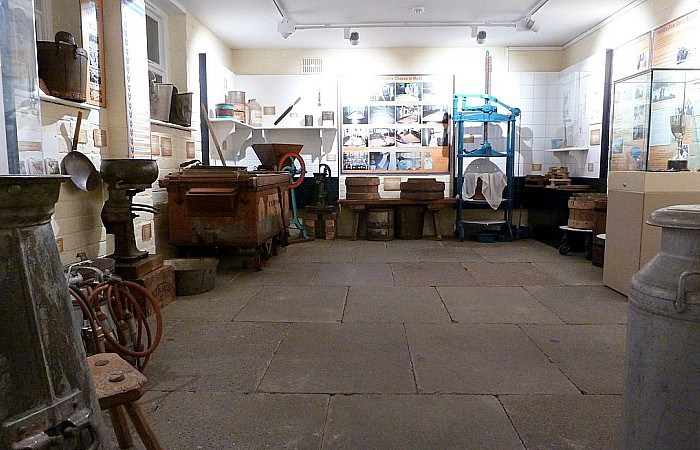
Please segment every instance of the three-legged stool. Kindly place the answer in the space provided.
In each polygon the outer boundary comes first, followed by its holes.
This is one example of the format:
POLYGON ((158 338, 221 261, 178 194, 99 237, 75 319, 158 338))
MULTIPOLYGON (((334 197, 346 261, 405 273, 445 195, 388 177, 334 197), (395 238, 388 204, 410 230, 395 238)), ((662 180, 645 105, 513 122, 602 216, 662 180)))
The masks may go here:
POLYGON ((163 449, 152 429, 141 407, 137 402, 147 390, 147 379, 137 370, 115 353, 101 353, 87 357, 89 366, 101 409, 108 410, 120 449, 131 448, 133 443, 124 412, 126 410, 133 424, 145 447, 149 450, 159 450, 163 449))

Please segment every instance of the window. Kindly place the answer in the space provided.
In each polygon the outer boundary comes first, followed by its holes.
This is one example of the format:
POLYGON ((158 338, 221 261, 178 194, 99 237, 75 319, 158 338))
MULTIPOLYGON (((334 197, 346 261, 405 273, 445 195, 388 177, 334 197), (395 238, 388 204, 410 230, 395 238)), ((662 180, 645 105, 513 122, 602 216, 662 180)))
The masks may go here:
POLYGON ((52 5, 51 1, 45 0, 35 0, 35 20, 37 40, 44 41, 50 41, 54 40, 53 26, 52 21, 52 5))
POLYGON ((147 44, 147 53, 149 68, 149 72, 155 75, 155 82, 161 83, 167 81, 167 64, 165 46, 167 29, 166 24, 166 16, 162 11, 151 4, 147 2, 146 7, 146 22, 147 44))

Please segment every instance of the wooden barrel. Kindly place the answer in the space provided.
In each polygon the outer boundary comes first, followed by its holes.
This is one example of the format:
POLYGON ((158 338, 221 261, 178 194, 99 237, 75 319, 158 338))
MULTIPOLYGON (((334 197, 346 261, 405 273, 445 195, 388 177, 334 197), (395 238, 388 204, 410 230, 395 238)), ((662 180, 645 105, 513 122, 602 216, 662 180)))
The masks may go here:
POLYGON ((366 239, 368 240, 385 241, 394 239, 394 213, 393 209, 370 209, 366 211, 366 222, 367 226, 366 239))
POLYGON ((396 223, 395 236, 399 239, 421 239, 423 236, 423 229, 425 212, 423 206, 403 205, 397 207, 396 218, 396 223))

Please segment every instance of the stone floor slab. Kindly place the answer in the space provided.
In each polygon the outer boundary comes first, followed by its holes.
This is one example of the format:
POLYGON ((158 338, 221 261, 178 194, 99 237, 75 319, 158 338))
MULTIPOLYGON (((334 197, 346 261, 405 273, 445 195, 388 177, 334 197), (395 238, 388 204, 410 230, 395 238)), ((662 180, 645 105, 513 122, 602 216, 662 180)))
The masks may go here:
POLYGON ((390 265, 387 263, 355 263, 351 264, 333 263, 319 263, 316 276, 313 281, 313 284, 319 286, 394 286, 394 280, 390 265))
POLYGON ((577 262, 565 261, 567 262, 534 262, 533 265, 539 269, 555 276, 563 283, 567 285, 602 285, 602 275, 603 269, 592 264, 584 260, 577 262))
POLYGON ((214 289, 206 293, 188 296, 177 296, 174 301, 167 306, 167 315, 169 320, 177 320, 230 321, 258 291, 261 287, 256 285, 239 286, 236 281, 221 277, 217 280, 214 289))
POLYGON ((152 426, 164 448, 173 449, 259 449, 263 448, 314 449, 320 448, 329 398, 325 395, 254 394, 238 394, 215 392, 173 392, 161 398, 152 398, 141 402, 152 426))
POLYGON ((236 316, 234 320, 239 321, 280 322, 341 322, 347 293, 347 287, 323 286, 312 286, 306 287, 302 290, 279 286, 265 286, 260 288, 253 298, 244 306, 236 316))
POLYGON ((572 449, 589 450, 616 450, 620 448, 621 396, 611 395, 504 395, 499 398, 527 449, 550 450, 568 450, 572 449))
POLYGON ((551 360, 555 364, 560 368, 583 393, 592 394, 622 394, 625 371, 625 342, 626 326, 622 325, 536 325, 523 325, 524 330, 551 360))
POLYGON ((553 364, 548 359, 516 325, 490 324, 458 324, 440 325, 406 324, 406 330, 419 393, 444 393, 489 394, 497 395, 511 393, 578 393, 574 386, 558 368, 553 364))
POLYGON ((441 286, 437 289, 453 321, 461 323, 563 323, 561 319, 521 287, 510 286, 500 287, 467 286, 461 287, 441 286))
POLYGON ((262 392, 311 393, 415 393, 416 389, 403 326, 399 324, 318 324, 292 323, 288 334, 280 346, 259 387, 262 392))
POLYGON ((352 262, 355 251, 351 248, 343 248, 341 252, 336 248, 329 246, 322 246, 314 245, 310 242, 291 246, 296 250, 289 257, 294 260, 300 262, 320 262, 324 263, 335 262, 352 262))
POLYGON ((570 286, 566 287, 550 286, 525 286, 532 295, 562 318, 566 322, 572 324, 586 324, 627 323, 627 297, 605 286, 570 286))
POLYGON ((403 246, 399 245, 388 245, 378 251, 358 251, 353 254, 353 262, 359 263, 368 262, 400 262, 404 261, 411 262, 418 262, 418 256, 415 248, 408 245, 403 246))
POLYGON ((482 262, 485 260, 469 246, 461 245, 463 246, 445 246, 438 248, 417 249, 417 255, 420 262, 451 262, 455 263, 468 262, 482 262))
POLYGON ((333 396, 330 403, 328 421, 322 445, 322 449, 346 449, 350 448, 418 450, 429 449, 517 449, 524 448, 497 399, 491 396, 433 395, 353 395, 349 396, 333 396))
POLYGON ((397 286, 472 286, 479 284, 460 264, 441 262, 424 262, 416 263, 405 262, 401 263, 392 263, 392 268, 397 286))
POLYGON ((273 357, 274 352, 288 329, 289 324, 214 322, 204 323, 197 321, 182 321, 176 325, 164 336, 144 372, 152 389, 163 390, 217 391, 234 392, 253 392, 273 357))
POLYGON ((473 247, 474 251, 487 261, 496 263, 513 262, 536 262, 534 261, 548 262, 555 260, 563 259, 564 257, 558 254, 558 250, 543 243, 530 239, 512 241, 510 242, 497 242, 486 245, 481 245, 473 247))
POLYGON ((369 287, 351 286, 348 292, 347 302, 343 319, 344 323, 359 322, 418 323, 450 323, 450 318, 435 288, 423 286, 369 287))
POLYGON ((318 271, 319 263, 301 263, 297 260, 280 258, 261 270, 247 270, 242 272, 239 276, 234 279, 240 286, 260 285, 277 286, 307 286, 311 285, 318 271))
POLYGON ((478 282, 481 286, 517 286, 540 285, 560 285, 564 284, 551 274, 540 270, 530 263, 464 263, 463 265, 467 270, 478 282))

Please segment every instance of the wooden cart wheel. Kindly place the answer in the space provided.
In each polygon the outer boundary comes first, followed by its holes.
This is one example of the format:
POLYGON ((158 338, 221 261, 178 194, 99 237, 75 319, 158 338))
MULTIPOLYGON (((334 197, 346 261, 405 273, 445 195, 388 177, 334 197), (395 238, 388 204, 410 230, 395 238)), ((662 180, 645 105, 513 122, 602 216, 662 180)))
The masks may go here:
POLYGON ((298 153, 289 152, 282 156, 278 164, 278 171, 285 171, 289 172, 291 176, 290 183, 290 188, 295 188, 302 184, 306 171, 304 159, 298 153))

